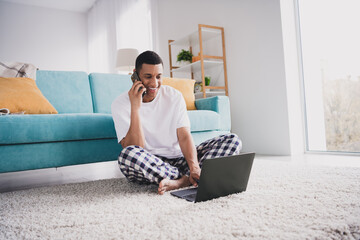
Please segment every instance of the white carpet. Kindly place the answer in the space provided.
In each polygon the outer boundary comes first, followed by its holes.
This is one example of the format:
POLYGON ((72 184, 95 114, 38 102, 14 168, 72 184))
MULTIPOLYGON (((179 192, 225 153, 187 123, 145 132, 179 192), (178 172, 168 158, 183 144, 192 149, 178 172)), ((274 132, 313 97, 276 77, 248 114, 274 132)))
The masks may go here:
POLYGON ((196 204, 172 197, 168 192, 163 197, 156 194, 157 186, 141 186, 129 183, 124 179, 114 179, 33 189, 0 194, 0 239, 360 239, 360 168, 349 168, 299 165, 276 161, 255 161, 248 188, 246 192, 196 204))

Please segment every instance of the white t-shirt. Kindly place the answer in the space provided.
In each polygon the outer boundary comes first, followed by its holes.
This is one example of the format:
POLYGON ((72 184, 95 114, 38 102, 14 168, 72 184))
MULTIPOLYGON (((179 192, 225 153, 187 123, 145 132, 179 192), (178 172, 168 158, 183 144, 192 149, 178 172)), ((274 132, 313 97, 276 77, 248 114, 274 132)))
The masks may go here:
MULTIPOLYGON (((140 108, 140 117, 145 139, 145 144, 144 148, 152 154, 169 158, 175 158, 183 156, 179 144, 177 136, 177 129, 183 127, 190 127, 190 123, 187 112, 185 100, 179 91, 171 87, 162 85, 160 88, 157 95, 153 101, 146 103, 143 102, 140 108)), ((116 98, 112 104, 111 109, 117 135, 119 143, 126 135, 130 126, 131 103, 127 91, 116 98)))

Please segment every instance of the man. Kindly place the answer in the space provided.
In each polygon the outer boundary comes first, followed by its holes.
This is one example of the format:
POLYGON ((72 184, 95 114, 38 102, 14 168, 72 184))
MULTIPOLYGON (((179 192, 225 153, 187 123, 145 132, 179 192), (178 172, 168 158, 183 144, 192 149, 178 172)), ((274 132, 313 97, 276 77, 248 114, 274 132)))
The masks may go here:
POLYGON ((112 104, 111 108, 118 139, 123 148, 118 158, 119 168, 129 181, 141 183, 158 183, 158 193, 163 194, 168 191, 191 185, 196 186, 200 176, 202 163, 204 159, 237 154, 241 151, 241 142, 235 134, 223 135, 207 141, 195 147, 190 131, 190 123, 187 113, 185 101, 180 92, 169 86, 162 86, 163 61, 155 52, 147 51, 140 54, 137 58, 134 72, 138 74, 140 81, 135 81, 129 91, 117 97, 112 104))

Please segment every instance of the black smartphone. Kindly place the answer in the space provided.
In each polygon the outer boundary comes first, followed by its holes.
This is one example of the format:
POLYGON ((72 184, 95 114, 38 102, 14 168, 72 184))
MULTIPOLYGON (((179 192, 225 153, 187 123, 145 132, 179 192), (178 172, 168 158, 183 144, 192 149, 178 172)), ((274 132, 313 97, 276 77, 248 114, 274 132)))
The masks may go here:
MULTIPOLYGON (((137 73, 137 71, 136 71, 131 75, 131 79, 133 83, 136 81, 140 81, 141 83, 141 80, 137 73)), ((143 98, 146 93, 146 90, 142 95, 143 98)), ((139 91, 143 88, 141 87, 140 89, 139 87, 139 91)))

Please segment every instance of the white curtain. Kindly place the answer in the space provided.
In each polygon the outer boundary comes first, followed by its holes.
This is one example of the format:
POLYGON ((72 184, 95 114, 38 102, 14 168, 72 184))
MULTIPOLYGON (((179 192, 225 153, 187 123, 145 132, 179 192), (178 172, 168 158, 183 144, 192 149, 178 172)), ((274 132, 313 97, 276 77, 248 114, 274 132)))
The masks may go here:
POLYGON ((157 50, 157 42, 156 38, 157 34, 157 1, 151 0, 98 0, 90 10, 88 14, 88 22, 89 72, 115 73, 116 51, 120 48, 136 48, 141 52, 147 50, 157 50))

